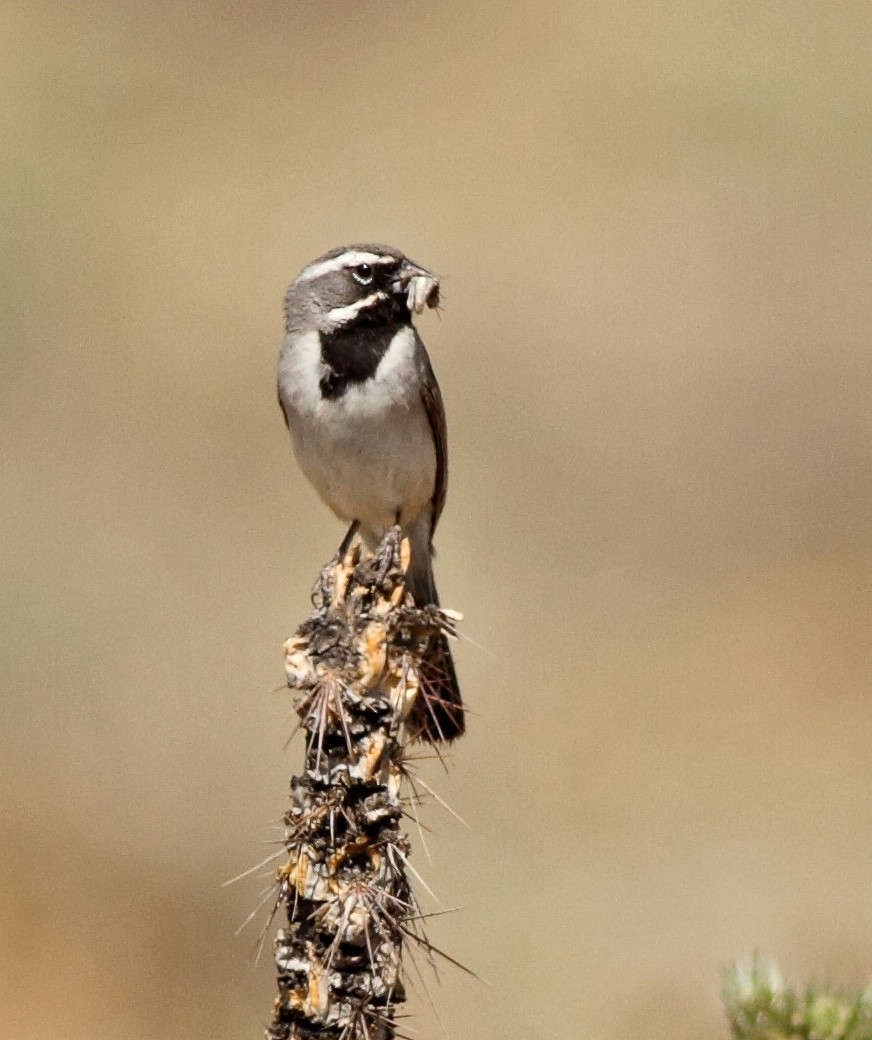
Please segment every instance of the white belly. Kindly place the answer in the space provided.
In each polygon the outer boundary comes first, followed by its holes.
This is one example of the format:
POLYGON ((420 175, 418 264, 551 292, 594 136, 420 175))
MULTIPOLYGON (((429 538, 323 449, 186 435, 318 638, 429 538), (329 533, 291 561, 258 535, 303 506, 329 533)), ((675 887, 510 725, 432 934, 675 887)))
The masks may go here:
POLYGON ((295 451, 303 471, 330 508, 345 521, 358 520, 378 537, 401 514, 404 524, 412 523, 429 505, 435 489, 436 457, 432 432, 421 399, 416 368, 414 333, 406 328, 396 335, 374 378, 351 386, 338 399, 322 399, 320 392, 320 345, 316 334, 304 337, 282 353, 279 366, 279 383, 295 451))

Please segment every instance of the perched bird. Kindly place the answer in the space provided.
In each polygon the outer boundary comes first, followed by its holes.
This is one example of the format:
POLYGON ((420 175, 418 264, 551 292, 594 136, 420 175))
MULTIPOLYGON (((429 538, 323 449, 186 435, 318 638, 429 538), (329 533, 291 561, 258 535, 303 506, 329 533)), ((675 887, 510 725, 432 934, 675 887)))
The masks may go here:
MULTIPOLYGON (((397 250, 380 244, 359 244, 334 249, 308 264, 288 288, 284 301, 286 335, 278 357, 278 395, 300 467, 325 502, 340 519, 351 522, 344 546, 359 528, 366 545, 372 549, 396 522, 409 538, 412 552, 408 587, 418 607, 439 603, 432 570, 432 538, 445 501, 447 482, 447 431, 441 393, 424 346, 411 317, 439 304, 439 280, 397 250)), ((447 639, 442 633, 432 641, 422 676, 423 698, 413 720, 421 740, 452 741, 465 731, 462 700, 447 639)))

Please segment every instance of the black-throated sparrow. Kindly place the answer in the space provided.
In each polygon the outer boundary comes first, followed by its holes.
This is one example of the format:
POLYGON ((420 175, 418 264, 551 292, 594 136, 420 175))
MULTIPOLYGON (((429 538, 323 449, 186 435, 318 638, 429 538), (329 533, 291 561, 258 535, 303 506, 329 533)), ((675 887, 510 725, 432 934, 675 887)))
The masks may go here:
MULTIPOLYGON (((392 247, 362 243, 332 250, 307 265, 286 292, 284 304, 286 334, 278 359, 278 397, 301 469, 336 516, 351 523, 349 537, 359 528, 366 544, 372 548, 397 521, 410 539, 412 553, 408 587, 417 605, 439 604, 431 563, 433 534, 444 504, 447 484, 447 433, 442 397, 426 351, 411 318, 439 302, 439 280, 392 247)), ((447 639, 442 633, 432 643, 425 662, 423 707, 414 714, 419 737, 433 742, 453 740, 465 731, 462 701, 447 639)))

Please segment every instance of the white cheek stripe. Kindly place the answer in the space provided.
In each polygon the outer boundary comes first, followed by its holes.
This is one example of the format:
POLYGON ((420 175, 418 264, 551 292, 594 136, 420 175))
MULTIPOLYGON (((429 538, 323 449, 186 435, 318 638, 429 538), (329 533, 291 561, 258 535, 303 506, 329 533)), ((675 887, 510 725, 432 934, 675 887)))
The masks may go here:
POLYGON ((310 281, 330 273, 362 264, 392 264, 397 262, 395 257, 363 251, 349 250, 334 258, 311 264, 302 270, 296 281, 310 281))
POLYGON ((387 301, 389 297, 385 292, 379 291, 349 305, 332 309, 327 312, 327 317, 332 325, 339 326, 355 318, 359 312, 378 303, 387 301))

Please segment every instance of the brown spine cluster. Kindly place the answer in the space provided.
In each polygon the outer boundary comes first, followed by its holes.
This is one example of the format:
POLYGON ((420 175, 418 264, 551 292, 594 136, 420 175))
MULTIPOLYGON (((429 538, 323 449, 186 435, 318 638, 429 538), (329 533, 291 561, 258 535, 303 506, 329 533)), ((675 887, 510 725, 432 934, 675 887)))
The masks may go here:
POLYGON ((452 615, 429 608, 417 610, 406 594, 405 576, 409 563, 409 546, 393 528, 373 555, 361 560, 359 543, 324 569, 313 592, 314 612, 285 645, 287 682, 298 694, 296 708, 306 735, 305 771, 291 780, 291 806, 285 818, 287 860, 278 872, 277 906, 288 919, 273 943, 279 988, 268 1040, 302 1040, 315 1037, 348 1040, 389 1040, 396 1035, 396 1015, 405 998, 402 976, 402 951, 409 940, 428 954, 431 949, 422 931, 420 910, 406 874, 410 846, 403 828, 408 803, 400 791, 408 774, 406 749, 426 704, 420 668, 431 641, 451 626, 452 615))

